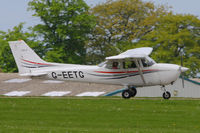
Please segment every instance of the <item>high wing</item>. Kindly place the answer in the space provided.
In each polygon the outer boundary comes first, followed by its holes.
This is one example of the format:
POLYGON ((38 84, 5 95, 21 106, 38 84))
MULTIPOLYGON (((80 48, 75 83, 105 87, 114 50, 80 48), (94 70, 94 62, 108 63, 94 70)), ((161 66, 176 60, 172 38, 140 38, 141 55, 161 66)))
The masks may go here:
POLYGON ((148 47, 143 47, 141 48, 131 49, 124 52, 118 55, 114 56, 106 57, 106 60, 113 60, 120 59, 133 58, 137 59, 141 58, 145 58, 146 56, 150 55, 153 49, 154 48, 148 47))
POLYGON ((149 55, 150 55, 153 49, 154 48, 148 47, 141 47, 143 48, 139 48, 128 50, 118 55, 114 56, 107 57, 106 60, 117 60, 130 58, 135 59, 136 65, 138 69, 139 73, 144 84, 146 84, 145 79, 143 75, 143 70, 142 70, 143 68, 139 65, 138 61, 140 60, 138 59, 143 59, 149 55))

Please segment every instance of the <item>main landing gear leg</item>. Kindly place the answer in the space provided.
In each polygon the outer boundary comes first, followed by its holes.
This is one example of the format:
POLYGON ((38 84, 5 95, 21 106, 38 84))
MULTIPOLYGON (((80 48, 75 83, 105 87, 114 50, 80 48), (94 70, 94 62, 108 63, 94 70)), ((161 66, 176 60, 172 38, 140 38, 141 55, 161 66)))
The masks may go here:
POLYGON ((128 99, 135 96, 137 93, 137 92, 136 88, 132 86, 128 86, 127 89, 122 92, 122 96, 124 99, 128 99))
POLYGON ((167 91, 164 85, 160 88, 164 91, 163 95, 162 95, 164 99, 169 99, 171 97, 171 93, 167 91))

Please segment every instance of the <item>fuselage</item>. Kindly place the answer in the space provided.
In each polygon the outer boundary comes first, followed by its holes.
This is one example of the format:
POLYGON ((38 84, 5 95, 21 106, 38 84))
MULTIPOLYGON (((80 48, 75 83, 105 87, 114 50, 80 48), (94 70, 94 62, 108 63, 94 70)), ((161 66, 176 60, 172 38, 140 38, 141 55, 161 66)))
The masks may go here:
POLYGON ((146 82, 145 85, 141 79, 139 72, 137 68, 123 69, 109 69, 105 67, 94 66, 86 65, 58 65, 58 64, 49 68, 41 70, 43 72, 47 73, 46 78, 50 79, 59 80, 67 80, 72 81, 87 82, 96 83, 111 84, 118 85, 133 86, 137 87, 144 86, 163 85, 167 85, 174 82, 180 76, 180 72, 179 70, 180 66, 172 64, 168 64, 156 63, 155 64, 149 67, 144 67, 142 70, 143 75, 146 82))

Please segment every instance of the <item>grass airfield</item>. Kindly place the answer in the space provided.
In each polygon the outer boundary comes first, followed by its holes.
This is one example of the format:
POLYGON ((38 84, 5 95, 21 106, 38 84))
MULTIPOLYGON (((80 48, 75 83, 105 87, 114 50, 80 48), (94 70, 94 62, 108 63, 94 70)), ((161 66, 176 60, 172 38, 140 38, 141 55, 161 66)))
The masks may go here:
POLYGON ((200 133, 200 99, 176 99, 164 100, 161 98, 138 98, 125 100, 120 97, 83 97, 85 98, 77 97, 58 97, 54 98, 46 97, 2 97, 0 99, 0 133, 16 133, 39 133, 37 132, 46 133, 189 133, 187 132, 196 133, 200 133))

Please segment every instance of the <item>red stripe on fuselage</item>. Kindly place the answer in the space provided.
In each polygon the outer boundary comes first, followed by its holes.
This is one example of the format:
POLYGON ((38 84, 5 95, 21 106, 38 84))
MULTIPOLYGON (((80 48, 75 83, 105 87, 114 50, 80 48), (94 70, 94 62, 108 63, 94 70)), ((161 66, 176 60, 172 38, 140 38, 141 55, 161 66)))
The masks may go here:
MULTIPOLYGON (((100 71, 96 71, 94 72, 101 73, 108 73, 112 74, 125 73, 135 73, 140 71, 124 71, 114 72, 100 71)), ((156 71, 159 71, 157 70, 142 70, 142 72, 156 71)))
POLYGON ((34 62, 26 60, 23 59, 23 61, 34 64, 43 65, 50 65, 52 64, 40 63, 34 62))

